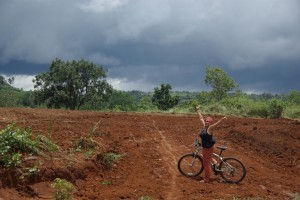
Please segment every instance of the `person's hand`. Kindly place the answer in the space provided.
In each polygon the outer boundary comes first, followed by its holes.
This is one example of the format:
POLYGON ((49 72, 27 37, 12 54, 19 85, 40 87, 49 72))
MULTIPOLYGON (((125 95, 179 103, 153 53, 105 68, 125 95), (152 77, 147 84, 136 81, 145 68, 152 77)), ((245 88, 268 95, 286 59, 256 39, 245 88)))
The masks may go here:
POLYGON ((225 117, 224 115, 223 119, 227 119, 226 115, 225 117))
POLYGON ((200 109, 200 105, 198 105, 197 107, 196 105, 196 110, 199 110, 200 109))

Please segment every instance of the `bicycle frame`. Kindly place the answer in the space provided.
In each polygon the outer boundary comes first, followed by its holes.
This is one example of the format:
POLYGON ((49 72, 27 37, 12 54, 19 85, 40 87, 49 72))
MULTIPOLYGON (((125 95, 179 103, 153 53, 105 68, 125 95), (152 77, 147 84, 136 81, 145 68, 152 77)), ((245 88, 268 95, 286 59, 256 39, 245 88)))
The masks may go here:
MULTIPOLYGON (((238 183, 242 181, 246 175, 246 171, 245 167, 242 162, 237 159, 233 157, 224 157, 221 155, 223 151, 227 149, 227 147, 221 147, 219 146, 215 148, 221 149, 219 153, 213 152, 213 159, 218 163, 215 163, 212 159, 211 163, 211 167, 215 174, 220 174, 225 181, 229 183, 238 183)), ((183 155, 179 160, 177 164, 178 170, 179 168, 180 173, 188 177, 195 177, 201 174, 204 168, 203 165, 203 155, 200 151, 204 149, 198 139, 196 139, 193 144, 196 148, 194 152, 183 155)))
MULTIPOLYGON (((224 161, 224 157, 221 156, 222 152, 227 148, 218 147, 220 148, 220 152, 219 154, 215 153, 213 153, 213 157, 220 162, 216 162, 218 163, 219 166, 221 162, 225 164, 231 168, 232 168, 232 166, 225 162, 224 161)), ((193 146, 197 147, 196 148, 196 152, 195 150, 194 155, 198 155, 202 157, 203 159, 203 154, 199 153, 201 152, 203 148, 201 144, 198 139, 194 139, 196 140, 194 141, 193 146)), ((211 160, 211 162, 212 167, 214 163, 211 160)), ((194 164, 194 160, 193 163, 190 164, 192 165, 194 164)), ((216 170, 214 169, 213 169, 214 171, 216 170)))

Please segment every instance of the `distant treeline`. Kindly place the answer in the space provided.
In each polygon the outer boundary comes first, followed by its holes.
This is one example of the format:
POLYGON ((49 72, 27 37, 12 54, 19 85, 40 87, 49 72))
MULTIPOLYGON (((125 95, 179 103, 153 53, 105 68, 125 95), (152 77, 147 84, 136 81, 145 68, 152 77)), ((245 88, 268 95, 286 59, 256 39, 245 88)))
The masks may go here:
POLYGON ((106 80, 107 75, 102 66, 98 66, 93 63, 86 60, 80 60, 64 61, 59 59, 55 59, 50 66, 48 71, 35 76, 34 83, 34 91, 25 91, 13 87, 14 77, 6 79, 0 75, 0 107, 26 107, 37 108, 41 107, 48 108, 78 110, 114 111, 135 112, 160 112, 183 113, 191 113, 195 112, 194 107, 200 104, 202 111, 207 114, 231 115, 249 117, 276 118, 284 117, 289 118, 300 118, 300 91, 294 90, 287 94, 273 94, 269 93, 257 94, 247 94, 237 88, 240 86, 220 67, 214 67, 206 66, 206 75, 204 81, 206 85, 212 87, 211 91, 190 92, 188 91, 172 91, 172 86, 166 83, 154 88, 153 92, 131 91, 125 91, 115 90, 106 80))
MULTIPOLYGON (((257 94, 248 94, 240 92, 230 94, 225 98, 218 101, 211 97, 209 92, 204 91, 200 92, 178 91, 170 91, 170 96, 179 96, 179 101, 177 105, 167 110, 163 111, 153 104, 152 99, 154 92, 132 91, 124 91, 114 90, 110 96, 106 101, 92 102, 88 102, 81 107, 80 110, 114 111, 133 112, 156 112, 179 113, 194 113, 194 106, 200 104, 204 112, 208 114, 213 114, 230 115, 248 117, 277 118, 281 117, 292 118, 296 118, 300 119, 300 91, 293 91, 288 94, 273 94, 269 93, 257 94)), ((35 104, 35 91, 24 91, 21 89, 14 88, 0 77, 0 107, 25 107, 36 108, 47 107, 43 104, 35 104)))

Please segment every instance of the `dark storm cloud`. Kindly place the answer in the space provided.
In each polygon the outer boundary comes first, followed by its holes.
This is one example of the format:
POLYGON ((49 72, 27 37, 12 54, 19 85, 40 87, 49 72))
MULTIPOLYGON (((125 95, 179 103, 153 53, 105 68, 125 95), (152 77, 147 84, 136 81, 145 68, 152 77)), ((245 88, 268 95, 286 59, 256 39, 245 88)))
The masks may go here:
POLYGON ((275 61, 268 64, 265 68, 259 69, 253 68, 245 69, 241 71, 233 71, 232 75, 235 81, 241 85, 240 87, 243 91, 256 92, 262 93, 267 92, 285 93, 289 92, 293 90, 300 90, 299 81, 299 76, 300 72, 299 61, 275 61))
POLYGON ((117 89, 132 90, 151 90, 162 83, 170 83, 175 90, 188 90, 197 91, 209 89, 204 84, 205 66, 209 65, 213 67, 218 66, 225 70, 240 86, 241 90, 253 92, 287 92, 293 89, 300 89, 300 82, 294 75, 299 74, 300 62, 300 27, 298 23, 300 16, 300 2, 296 0, 255 0, 251 1, 221 0, 151 0, 23 0, 0 1, 0 74, 34 75, 48 70, 52 60, 59 58, 63 60, 86 59, 100 65, 104 65, 108 70, 109 80, 117 89))
POLYGON ((11 62, 3 64, 1 64, 1 73, 9 75, 19 74, 28 75, 43 73, 49 69, 49 65, 45 64, 39 64, 27 63, 19 61, 11 61, 11 62))

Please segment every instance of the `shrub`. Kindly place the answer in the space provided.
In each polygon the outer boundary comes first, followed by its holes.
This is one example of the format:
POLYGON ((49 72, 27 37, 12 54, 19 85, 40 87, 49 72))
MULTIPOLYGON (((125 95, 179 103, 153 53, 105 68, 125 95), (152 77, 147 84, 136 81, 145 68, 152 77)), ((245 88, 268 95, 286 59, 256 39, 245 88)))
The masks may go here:
POLYGON ((0 132, 0 158, 3 162, 5 167, 10 168, 14 168, 20 165, 21 165, 22 161, 21 159, 22 155, 21 153, 30 153, 37 154, 38 152, 38 142, 32 139, 32 135, 30 130, 24 130, 19 128, 14 125, 8 125, 6 128, 1 131, 0 132))
MULTIPOLYGON (((14 174, 18 179, 20 181, 25 181, 25 178, 33 175, 37 175, 39 172, 39 168, 41 163, 39 161, 35 163, 23 163, 24 160, 26 160, 25 156, 35 154, 40 155, 47 156, 43 151, 49 152, 54 150, 58 148, 49 138, 44 136, 39 135, 33 139, 32 134, 30 129, 22 129, 18 127, 14 124, 6 126, 6 128, 0 131, 0 159, 1 163, 4 167, 10 171, 14 172, 14 174)), ((10 180, 12 186, 14 184, 11 178, 10 180)))
POLYGON ((226 109, 227 110, 225 106, 224 106, 220 104, 216 103, 214 104, 208 105, 208 106, 204 108, 204 112, 216 114, 219 114, 226 113, 226 109))
POLYGON ((221 101, 221 104, 226 107, 227 113, 227 114, 234 115, 243 116, 247 116, 247 113, 249 109, 249 105, 253 103, 253 100, 247 98, 242 96, 235 96, 233 97, 229 97, 221 101))
POLYGON ((249 116, 259 117, 266 118, 269 116, 268 106, 264 103, 252 103, 254 104, 250 104, 248 110, 246 114, 249 116))
POLYGON ((75 186, 71 183, 64 179, 56 178, 53 183, 52 186, 55 190, 55 196, 56 200, 71 200, 73 198, 72 195, 76 190, 75 186))
POLYGON ((269 102, 269 117, 273 119, 280 118, 281 118, 282 115, 285 107, 285 103, 283 101, 276 99, 274 99, 269 102))
POLYGON ((284 111, 284 116, 290 118, 296 118, 300 119, 300 110, 299 106, 293 106, 295 105, 287 107, 286 107, 284 111))

